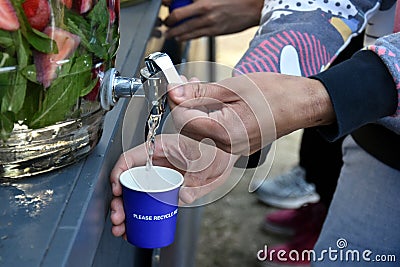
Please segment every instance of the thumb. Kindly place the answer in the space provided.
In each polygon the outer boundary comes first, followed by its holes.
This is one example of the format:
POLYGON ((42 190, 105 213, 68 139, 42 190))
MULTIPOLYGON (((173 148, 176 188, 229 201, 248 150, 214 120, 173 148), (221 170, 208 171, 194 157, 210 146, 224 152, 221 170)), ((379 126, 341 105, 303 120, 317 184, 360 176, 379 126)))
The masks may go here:
POLYGON ((211 83, 197 82, 198 81, 173 86, 169 89, 168 93, 170 101, 172 101, 174 105, 180 105, 188 107, 205 106, 213 104, 221 103, 221 102, 225 103, 234 101, 238 99, 238 97, 235 92, 231 89, 223 86, 217 83, 211 83))

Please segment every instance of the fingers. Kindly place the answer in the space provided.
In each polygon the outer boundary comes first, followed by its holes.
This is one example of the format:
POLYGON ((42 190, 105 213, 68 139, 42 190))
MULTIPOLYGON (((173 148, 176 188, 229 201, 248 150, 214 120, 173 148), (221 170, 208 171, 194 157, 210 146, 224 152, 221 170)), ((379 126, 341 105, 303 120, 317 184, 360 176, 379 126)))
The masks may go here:
MULTIPOLYGON (((155 147, 153 162, 157 165, 173 168, 185 173, 185 185, 180 195, 181 199, 181 203, 190 203, 208 193, 220 184, 224 182, 229 175, 235 160, 233 156, 218 149, 211 143, 200 143, 183 135, 173 134, 170 135, 164 134, 156 137, 155 147)), ((146 152, 144 146, 140 145, 124 153, 117 162, 111 176, 111 180, 113 185, 113 193, 116 197, 112 200, 110 208, 111 212, 110 218, 112 223, 112 234, 117 237, 126 236, 125 217, 121 195, 122 188, 118 180, 120 174, 125 170, 133 166, 144 165, 147 158, 146 152)))
POLYGON ((129 169, 130 166, 128 166, 125 160, 124 154, 122 154, 119 158, 115 165, 111 173, 110 177, 110 181, 112 188, 112 192, 114 196, 121 196, 122 194, 122 188, 119 181, 119 177, 122 172, 128 169, 129 169))
POLYGON ((134 166, 142 166, 146 164, 147 156, 145 146, 144 144, 139 146, 129 150, 121 155, 115 165, 112 171, 110 176, 110 180, 112 188, 112 192, 114 196, 121 196, 122 192, 122 188, 119 179, 120 174, 123 172, 134 166))
POLYGON ((248 103, 259 102, 264 106, 266 100, 258 84, 263 81, 259 81, 262 74, 258 73, 259 74, 240 75, 222 80, 217 83, 199 82, 193 81, 184 84, 171 86, 168 89, 168 94, 170 101, 173 105, 178 105, 182 104, 183 106, 192 107, 213 104, 217 102, 223 103, 227 103, 235 101, 244 101, 248 103))
POLYGON ((225 103, 237 100, 238 98, 237 94, 231 89, 215 83, 190 82, 182 85, 176 85, 168 89, 168 95, 171 102, 173 106, 182 105, 188 107, 193 107, 207 105, 212 105, 218 103, 224 102, 225 103))
MULTIPOLYGON (((179 147, 179 139, 177 135, 157 135, 155 144, 156 145, 153 157, 153 163, 156 165, 163 166, 176 169, 179 171, 185 169, 185 158, 182 154, 182 151, 176 151, 175 147, 179 147), (176 165, 171 164, 167 157, 169 154, 169 158, 173 158, 176 160, 174 162, 176 165), (165 138, 165 140, 161 140, 161 138, 165 138)), ((145 143, 140 145, 127 151, 120 156, 113 169, 110 176, 110 180, 112 187, 112 191, 113 195, 118 197, 122 195, 122 187, 119 180, 121 173, 135 166, 145 166, 147 159, 147 152, 146 148, 145 143)))
POLYGON ((114 225, 112 228, 112 234, 116 237, 121 237, 125 236, 125 224, 120 224, 122 225, 114 225))
POLYGON ((121 198, 114 198, 111 203, 111 214, 110 218, 113 225, 112 230, 113 235, 117 237, 123 236, 125 233, 125 223, 124 225, 125 218, 125 214, 123 208, 123 203, 121 198))
MULTIPOLYGON (((225 151, 229 152, 233 152, 232 144, 233 140, 229 130, 230 126, 222 124, 218 120, 206 115, 200 114, 195 114, 198 113, 194 110, 186 110, 182 112, 179 112, 179 107, 176 111, 176 113, 182 115, 174 119, 176 124, 180 129, 179 133, 190 137, 198 141, 202 141, 205 137, 211 139, 215 142, 216 146, 225 151)), ((216 113, 222 114, 226 114, 227 112, 223 113, 223 112, 216 111, 216 113)), ((217 117, 220 115, 214 115, 217 117)))
POLYGON ((117 237, 124 237, 126 240, 125 227, 125 214, 124 212, 122 198, 119 197, 122 195, 122 187, 119 181, 119 178, 122 172, 134 166, 139 166, 145 164, 147 158, 144 145, 142 145, 129 150, 120 156, 113 169, 110 176, 110 180, 112 187, 112 192, 115 197, 112 201, 110 206, 111 212, 110 218, 113 224, 112 229, 112 234, 117 237))
POLYGON ((183 138, 187 138, 185 141, 185 145, 191 149, 198 146, 198 150, 193 154, 197 157, 192 158, 187 161, 187 165, 186 172, 184 176, 185 180, 184 184, 180 191, 180 201, 184 204, 189 204, 202 197, 214 190, 224 183, 229 177, 235 162, 240 157, 238 156, 227 153, 217 148, 212 144, 204 142, 198 143, 186 137, 183 138))
POLYGON ((205 137, 212 139, 219 148, 227 152, 236 153, 247 154, 249 142, 249 137, 248 129, 253 130, 248 124, 254 121, 254 117, 248 109, 246 103, 238 101, 226 104, 213 100, 204 99, 197 101, 193 99, 182 103, 179 105, 170 104, 172 109, 171 113, 177 132, 185 135, 198 141, 202 141, 205 137), (202 106, 197 106, 200 102, 207 104, 202 106), (196 106, 194 108, 184 106, 196 106), (192 101, 196 103, 191 105, 192 101))
MULTIPOLYGON (((212 165, 200 172, 188 173, 185 176, 185 184, 181 189, 179 193, 180 205, 186 205, 191 204, 195 201, 214 191, 227 181, 229 178, 233 168, 234 164, 240 156, 225 153, 219 150, 220 155, 218 155, 212 165)), ((228 193, 228 192, 223 192, 223 194, 228 193)))
POLYGON ((218 28, 217 28, 216 24, 212 24, 210 20, 209 21, 205 15, 200 17, 191 17, 188 19, 182 21, 176 25, 168 29, 165 33, 165 38, 175 38, 175 40, 179 42, 184 41, 190 40, 205 36, 215 36, 218 28))
POLYGON ((164 22, 165 26, 171 27, 178 23, 180 21, 187 19, 191 17, 197 16, 201 14, 201 10, 198 7, 198 3, 197 5, 195 1, 193 4, 187 5, 180 8, 177 8, 172 11, 169 15, 164 22))

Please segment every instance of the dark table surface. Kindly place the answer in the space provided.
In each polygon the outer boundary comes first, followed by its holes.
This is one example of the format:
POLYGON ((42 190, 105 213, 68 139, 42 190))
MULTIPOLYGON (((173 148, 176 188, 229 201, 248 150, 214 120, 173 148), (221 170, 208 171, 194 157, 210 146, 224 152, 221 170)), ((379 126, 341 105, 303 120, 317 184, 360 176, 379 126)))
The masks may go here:
MULTIPOLYGON (((120 100, 117 106, 106 115, 103 135, 98 145, 88 157, 70 166, 49 173, 20 180, 0 184, 0 266, 123 266, 131 263, 127 259, 124 264, 108 257, 106 252, 112 248, 119 251, 128 251, 127 255, 132 251, 129 245, 111 236, 108 216, 111 193, 109 182, 109 174, 115 162, 121 153, 123 148, 122 136, 125 111, 130 105, 128 100, 120 100)), ((120 25, 121 37, 121 43, 117 58, 117 67, 123 75, 132 76, 136 73, 143 59, 143 55, 159 11, 161 0, 151 0, 132 6, 122 8, 120 25)), ((143 142, 143 122, 139 122, 144 116, 137 115, 132 118, 134 124, 130 130, 130 135, 138 140, 129 141, 129 144, 143 142)), ((143 106, 139 103, 135 112, 140 112, 143 106)))

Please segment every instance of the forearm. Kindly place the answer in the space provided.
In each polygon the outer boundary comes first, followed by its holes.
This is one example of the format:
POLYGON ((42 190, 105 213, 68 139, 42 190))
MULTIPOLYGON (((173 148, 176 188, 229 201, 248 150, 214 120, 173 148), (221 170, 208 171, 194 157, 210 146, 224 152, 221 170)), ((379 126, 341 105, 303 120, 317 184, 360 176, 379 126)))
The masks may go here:
POLYGON ((288 77, 289 83, 285 91, 291 93, 286 98, 287 100, 284 105, 280 106, 273 104, 279 102, 270 101, 272 110, 274 117, 277 134, 277 138, 299 129, 331 124, 335 121, 335 115, 329 95, 322 83, 316 80, 299 77, 288 77), (293 87, 293 91, 289 89, 293 87))
MULTIPOLYGON (((398 104, 397 91, 393 76, 380 57, 371 51, 360 51, 350 59, 310 78, 270 73, 252 73, 247 75, 260 89, 268 103, 274 122, 276 137, 277 139, 298 129, 320 126, 320 130, 328 140, 334 140, 350 133, 361 126, 395 114, 398 104)), ((270 140, 269 131, 271 124, 261 124, 262 136, 270 140)), ((267 107, 259 114, 260 119, 267 111, 267 107)), ((261 102, 260 98, 255 98, 254 105, 261 102)))
MULTIPOLYGON (((329 95, 324 86, 320 81, 303 77, 294 76, 272 73, 253 73, 248 75, 253 82, 255 82, 262 92, 269 106, 275 124, 276 138, 279 138, 292 132, 299 129, 331 124, 335 121, 335 115, 329 95)), ((262 127, 272 127, 269 125, 260 123, 262 127)), ((262 129, 264 135, 270 129, 262 129)), ((263 113, 266 115, 268 107, 265 107, 263 113)), ((260 117, 265 117, 265 115, 260 115, 260 117)), ((260 102, 260 99, 254 101, 260 102)))

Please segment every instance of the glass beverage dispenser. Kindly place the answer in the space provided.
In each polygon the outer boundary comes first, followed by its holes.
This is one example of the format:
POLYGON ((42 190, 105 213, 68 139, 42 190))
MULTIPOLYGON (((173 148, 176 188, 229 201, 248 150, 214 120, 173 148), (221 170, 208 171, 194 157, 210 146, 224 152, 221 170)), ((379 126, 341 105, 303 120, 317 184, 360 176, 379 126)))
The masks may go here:
POLYGON ((148 102, 150 114, 159 117, 163 114, 167 84, 182 82, 169 56, 165 53, 155 52, 145 58, 146 67, 140 70, 140 79, 125 77, 121 77, 114 67, 116 55, 119 44, 119 0, 1 0, 3 5, 0 12, 0 179, 19 178, 47 172, 71 164, 84 157, 93 150, 101 137, 105 112, 111 109, 120 98, 130 98, 141 88, 148 102))
POLYGON ((119 0, 1 0, 2 6, 0 10, 0 178, 17 178, 49 171, 75 162, 89 153, 98 142, 101 136, 105 111, 101 107, 99 97, 100 84, 105 71, 113 67, 119 42, 119 0))

